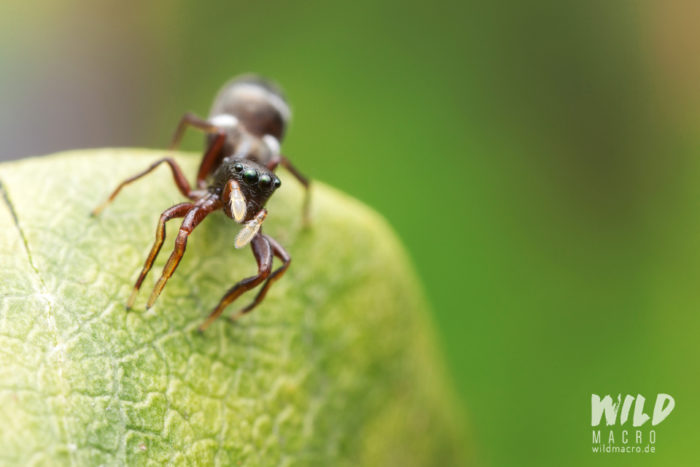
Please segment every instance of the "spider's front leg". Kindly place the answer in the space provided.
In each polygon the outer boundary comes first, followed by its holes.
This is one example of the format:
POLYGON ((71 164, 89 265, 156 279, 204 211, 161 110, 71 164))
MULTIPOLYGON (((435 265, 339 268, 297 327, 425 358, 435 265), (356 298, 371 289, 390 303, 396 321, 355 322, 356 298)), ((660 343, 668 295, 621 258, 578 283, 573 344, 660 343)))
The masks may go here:
POLYGON ((219 303, 204 322, 199 328, 200 333, 205 330, 221 315, 225 308, 245 292, 254 288, 270 276, 273 257, 273 249, 267 237, 258 232, 251 242, 251 247, 258 266, 258 272, 256 275, 243 279, 234 285, 221 299, 219 303))
POLYGON ((166 210, 161 214, 156 231, 156 239, 148 256, 126 305, 127 310, 131 309, 136 299, 139 290, 162 246, 166 235, 165 225, 168 220, 175 218, 183 217, 195 206, 191 203, 181 203, 166 210))
POLYGON ((188 237, 201 221, 210 213, 221 207, 220 201, 216 198, 207 196, 199 200, 187 213, 181 225, 175 241, 175 247, 163 269, 162 275, 156 284, 152 293, 147 303, 146 308, 151 308, 162 291, 167 281, 172 275, 179 264, 185 251, 188 237))
POLYGON ((273 254, 283 262, 283 264, 271 274, 263 285, 253 301, 248 305, 235 314, 230 317, 230 321, 234 321, 243 315, 251 311, 265 298, 266 294, 273 282, 279 279, 287 270, 291 262, 291 258, 288 252, 275 240, 267 235, 261 234, 268 243, 272 249, 273 254))

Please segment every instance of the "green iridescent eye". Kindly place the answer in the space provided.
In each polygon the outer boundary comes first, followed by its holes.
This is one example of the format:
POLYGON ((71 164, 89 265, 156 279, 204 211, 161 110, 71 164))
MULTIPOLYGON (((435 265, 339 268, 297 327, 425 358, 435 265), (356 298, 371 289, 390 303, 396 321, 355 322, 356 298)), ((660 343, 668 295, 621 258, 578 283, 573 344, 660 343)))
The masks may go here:
POLYGON ((243 177, 245 181, 250 183, 254 183, 258 181, 259 176, 256 170, 254 169, 248 168, 243 171, 243 177))
POLYGON ((241 163, 237 163, 233 165, 235 172, 241 172, 243 169, 243 165, 241 163))
POLYGON ((275 178, 274 183, 275 190, 281 186, 281 180, 279 178, 275 178))
POLYGON ((259 184, 263 186, 268 186, 272 183, 272 179, 269 174, 264 174, 260 176, 259 180, 259 184))

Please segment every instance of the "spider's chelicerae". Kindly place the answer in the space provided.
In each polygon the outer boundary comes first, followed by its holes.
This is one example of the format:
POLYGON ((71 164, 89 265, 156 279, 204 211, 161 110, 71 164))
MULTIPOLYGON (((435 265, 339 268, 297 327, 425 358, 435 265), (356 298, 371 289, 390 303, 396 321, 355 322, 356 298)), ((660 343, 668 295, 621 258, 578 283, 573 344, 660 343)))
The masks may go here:
POLYGON ((159 159, 146 169, 122 182, 104 203, 92 212, 96 216, 115 198, 122 188, 149 173, 162 163, 169 164, 178 190, 191 201, 172 206, 161 214, 156 231, 156 239, 127 302, 127 310, 132 307, 141 286, 164 242, 166 221, 176 218, 184 218, 176 238, 174 249, 145 307, 152 306, 177 267, 185 251, 188 237, 207 215, 219 209, 243 227, 235 238, 234 247, 240 248, 250 243, 258 266, 258 274, 241 280, 225 293, 219 303, 199 329, 203 331, 222 313, 225 308, 245 292, 263 283, 262 287, 252 302, 231 317, 234 319, 250 311, 262 301, 272 283, 283 275, 292 259, 282 246, 270 237, 262 233, 261 226, 267 214, 265 204, 281 183, 274 171, 280 164, 291 172, 307 190, 303 209, 304 219, 308 219, 309 197, 309 181, 280 152, 280 146, 290 115, 290 110, 280 90, 273 85, 257 77, 245 76, 231 81, 224 86, 215 99, 208 119, 202 119, 190 113, 184 115, 175 131, 170 150, 174 150, 178 145, 186 128, 190 126, 205 132, 207 147, 200 164, 196 180, 196 189, 192 189, 178 164, 170 157, 159 159), (272 270, 273 255, 284 263, 277 269, 272 270))

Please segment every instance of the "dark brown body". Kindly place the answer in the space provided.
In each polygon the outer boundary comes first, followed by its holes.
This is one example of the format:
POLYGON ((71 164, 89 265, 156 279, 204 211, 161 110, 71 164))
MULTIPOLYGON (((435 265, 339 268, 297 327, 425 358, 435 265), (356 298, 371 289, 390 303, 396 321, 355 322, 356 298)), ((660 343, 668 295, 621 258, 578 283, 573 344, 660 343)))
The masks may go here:
POLYGON ((226 83, 219 92, 214 101, 208 118, 223 114, 227 114, 235 116, 251 134, 260 138, 266 135, 272 135, 281 142, 284 136, 290 116, 290 110, 285 98, 280 89, 268 82, 254 76, 243 76, 226 83))
MULTIPOLYGON (((245 158, 267 167, 276 166, 279 162, 279 150, 291 113, 284 97, 277 87, 259 78, 251 76, 245 76, 231 81, 220 90, 212 105, 208 121, 222 123, 218 126, 225 134, 220 150, 212 156, 210 164, 200 167, 199 175, 209 175, 213 173, 224 158, 233 155, 234 158, 245 158)), ((208 134, 206 141, 207 146, 215 145, 218 134, 208 134)))
POLYGON ((184 253, 189 235, 207 215, 221 208, 225 214, 244 226, 235 239, 236 248, 250 243, 258 268, 258 274, 240 281, 225 294, 209 317, 199 328, 203 331, 223 312, 224 308, 245 292, 263 283, 262 287, 252 303, 242 309, 233 318, 250 311, 263 300, 271 284, 285 272, 291 260, 287 252, 273 239, 262 233, 261 226, 267 214, 264 205, 281 184, 274 172, 278 165, 283 165, 308 189, 304 204, 304 220, 308 220, 309 182, 280 152, 280 145, 290 117, 290 110, 280 90, 266 81, 253 76, 244 76, 228 82, 215 98, 208 120, 189 113, 182 117, 169 148, 176 149, 188 125, 206 133, 206 149, 196 177, 196 190, 192 188, 174 159, 167 157, 154 162, 149 168, 121 183, 104 203, 93 211, 94 216, 114 199, 123 187, 149 173, 162 163, 168 163, 179 191, 191 201, 173 206, 162 213, 156 231, 156 239, 127 303, 127 309, 131 308, 141 286, 164 242, 166 221, 175 218, 183 218, 175 243, 175 247, 145 307, 152 306, 177 267, 184 253), (284 263, 276 271, 271 270, 274 255, 284 263))

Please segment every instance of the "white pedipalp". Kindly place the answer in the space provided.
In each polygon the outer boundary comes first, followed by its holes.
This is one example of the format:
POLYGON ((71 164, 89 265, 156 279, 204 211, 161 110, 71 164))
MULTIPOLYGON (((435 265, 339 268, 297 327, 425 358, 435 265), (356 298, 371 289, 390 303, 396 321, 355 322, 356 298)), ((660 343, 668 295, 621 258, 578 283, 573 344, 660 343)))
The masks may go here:
POLYGON ((254 218, 246 223, 243 228, 238 234, 234 242, 235 248, 240 248, 248 244, 255 236, 258 232, 267 214, 266 208, 258 212, 254 218))
POLYGON ((231 182, 230 207, 235 221, 239 223, 245 219, 247 210, 247 202, 243 194, 239 185, 236 181, 232 180, 231 182))

